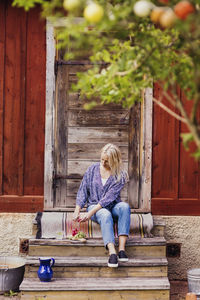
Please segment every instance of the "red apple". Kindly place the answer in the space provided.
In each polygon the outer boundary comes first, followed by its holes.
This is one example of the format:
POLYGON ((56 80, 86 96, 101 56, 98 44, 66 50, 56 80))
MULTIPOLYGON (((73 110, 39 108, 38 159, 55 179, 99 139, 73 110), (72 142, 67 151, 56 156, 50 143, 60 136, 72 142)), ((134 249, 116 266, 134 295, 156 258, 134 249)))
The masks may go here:
POLYGON ((185 0, 184 0, 182 1, 181 1, 177 4, 175 5, 174 10, 174 11, 178 18, 182 19, 183 20, 187 18, 187 16, 195 11, 194 7, 189 1, 185 0))

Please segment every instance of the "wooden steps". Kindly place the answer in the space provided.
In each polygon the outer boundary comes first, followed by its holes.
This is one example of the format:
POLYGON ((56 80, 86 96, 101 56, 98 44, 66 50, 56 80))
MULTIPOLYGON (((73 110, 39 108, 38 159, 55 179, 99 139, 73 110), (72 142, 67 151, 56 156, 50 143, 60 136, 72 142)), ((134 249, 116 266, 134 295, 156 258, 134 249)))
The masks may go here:
POLYGON ((81 300, 85 299, 96 300, 101 300, 106 297, 110 297, 110 299, 139 300, 169 300, 169 283, 167 278, 140 278, 134 277, 136 278, 105 278, 91 278, 87 281, 83 278, 70 278, 64 279, 60 278, 55 279, 48 283, 40 282, 37 278, 25 279, 23 282, 21 287, 22 291, 21 299, 27 300, 35 298, 36 294, 39 299, 60 299, 81 300))
MULTIPOLYGON (((163 235, 152 238, 142 238, 137 236, 129 238, 127 242, 126 251, 129 257, 129 262, 119 262, 119 268, 107 268, 108 253, 103 244, 102 239, 89 239, 84 243, 76 242, 68 240, 44 239, 29 239, 29 253, 26 264, 25 277, 20 287, 22 300, 44 299, 55 300, 100 300, 104 299, 127 300, 169 300, 169 295, 170 285, 167 276, 168 263, 166 257, 166 242, 163 235), (55 258, 55 264, 53 268, 54 275, 52 281, 48 283, 40 282, 37 276, 37 272, 39 265, 39 257, 46 256, 55 258)), ((162 233, 165 225, 161 221, 158 227, 162 233)))
MULTIPOLYGON (((67 240, 45 239, 30 239, 29 244, 29 255, 32 256, 94 256, 107 256, 108 253, 103 245, 102 239, 88 239, 86 243, 82 243, 74 241, 67 240)), ((164 238, 162 237, 146 238, 136 237, 134 238, 129 238, 127 242, 126 251, 130 258, 134 257, 146 257, 144 256, 153 257, 165 257, 166 247, 166 243, 164 238)))
POLYGON ((134 277, 136 278, 127 278, 122 280, 121 278, 107 278, 106 280, 103 278, 91 278, 86 282, 85 278, 78 278, 78 286, 76 278, 69 278, 65 279, 61 278, 54 279, 50 282, 42 282, 37 279, 30 279, 32 280, 26 279, 24 281, 24 290, 30 290, 30 288, 40 291, 56 290, 59 291, 61 290, 66 291, 66 289, 70 291, 75 291, 81 289, 82 291, 87 290, 143 290, 152 289, 150 290, 161 289, 165 289, 165 290, 169 288, 168 281, 164 278, 151 278, 150 280, 145 278, 141 278, 134 277))
MULTIPOLYGON (((119 268, 108 268, 107 265, 108 257, 55 257, 55 266, 53 267, 54 277, 58 278, 62 278, 79 277, 79 278, 86 277, 91 278, 95 277, 114 278, 121 277, 119 278, 132 277, 167 277, 167 258, 133 258, 126 262, 119 262, 119 268)), ((25 276, 29 278, 37 278, 37 272, 39 265, 39 258, 35 257, 28 257, 26 265, 25 276)))

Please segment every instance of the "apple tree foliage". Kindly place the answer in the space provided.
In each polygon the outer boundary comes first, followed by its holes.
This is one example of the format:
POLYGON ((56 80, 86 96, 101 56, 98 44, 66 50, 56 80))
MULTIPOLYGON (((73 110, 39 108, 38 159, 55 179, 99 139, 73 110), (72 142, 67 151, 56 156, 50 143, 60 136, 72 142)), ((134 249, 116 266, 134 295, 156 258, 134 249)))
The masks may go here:
MULTIPOLYGON (((90 101, 85 107, 89 109, 96 105, 95 98, 100 97, 102 103, 120 103, 124 106, 130 107, 136 102, 141 100, 142 91, 148 87, 152 87, 153 82, 159 82, 163 88, 161 96, 157 99, 153 98, 155 102, 168 112, 186 124, 189 132, 182 134, 183 143, 187 149, 189 142, 194 141, 196 145, 196 152, 192 154, 199 159, 200 155, 200 126, 198 117, 200 108, 200 0, 190 0, 196 11, 183 20, 179 19, 171 26, 164 28, 152 22, 150 17, 139 17, 133 12, 133 7, 137 0, 100 0, 96 2, 103 8, 104 14, 102 19, 98 22, 91 22, 84 18, 84 8, 88 5, 88 1, 84 0, 74 0, 76 8, 69 11, 63 8, 63 0, 57 0, 46 1, 40 0, 14 0, 12 5, 22 6, 27 10, 37 4, 42 5, 42 13, 44 17, 48 17, 53 23, 63 18, 62 25, 57 30, 58 47, 66 49, 65 59, 75 59, 88 55, 93 63, 93 67, 83 74, 78 74, 79 80, 74 89, 80 91, 82 97, 86 95, 90 101), (192 108, 189 114, 185 109, 184 105, 177 93, 178 85, 191 103, 192 108), (162 103, 163 97, 167 100, 169 105, 162 103)), ((173 8, 180 0, 151 0, 155 6, 165 6, 173 8)))

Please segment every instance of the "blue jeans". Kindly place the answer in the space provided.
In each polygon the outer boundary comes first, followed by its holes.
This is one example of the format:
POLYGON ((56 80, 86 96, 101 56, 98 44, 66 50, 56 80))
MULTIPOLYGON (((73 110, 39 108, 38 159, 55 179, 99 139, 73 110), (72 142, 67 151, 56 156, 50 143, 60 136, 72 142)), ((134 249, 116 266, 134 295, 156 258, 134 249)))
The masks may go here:
MULTIPOLYGON (((105 247, 106 247, 108 243, 112 243, 115 244, 114 229, 114 221, 117 222, 118 228, 118 236, 123 235, 129 235, 130 223, 130 208, 128 204, 124 202, 118 202, 111 210, 111 211, 105 208, 102 208, 94 214, 91 218, 91 220, 100 224, 101 228, 102 235, 105 247)), ((88 207, 88 211, 89 211, 96 205, 91 205, 88 207)))

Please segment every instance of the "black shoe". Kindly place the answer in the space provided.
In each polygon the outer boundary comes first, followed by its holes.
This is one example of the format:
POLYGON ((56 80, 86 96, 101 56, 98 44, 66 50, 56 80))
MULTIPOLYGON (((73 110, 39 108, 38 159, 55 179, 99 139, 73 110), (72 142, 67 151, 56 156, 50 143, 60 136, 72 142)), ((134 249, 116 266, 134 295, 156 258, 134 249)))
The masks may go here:
POLYGON ((126 251, 121 250, 121 252, 120 250, 118 254, 119 260, 119 261, 124 262, 128 261, 128 258, 125 252, 126 251))
POLYGON ((116 254, 111 254, 108 261, 108 267, 118 267, 118 258, 116 254))

